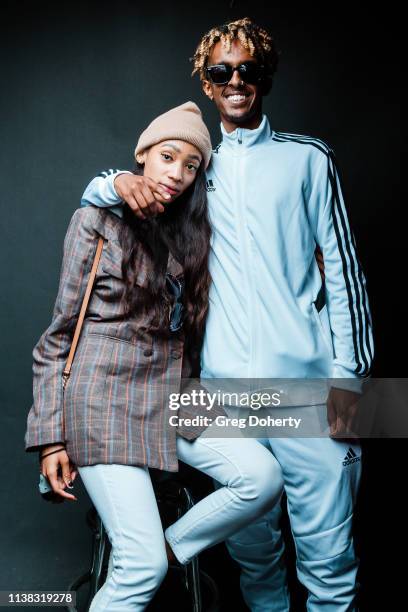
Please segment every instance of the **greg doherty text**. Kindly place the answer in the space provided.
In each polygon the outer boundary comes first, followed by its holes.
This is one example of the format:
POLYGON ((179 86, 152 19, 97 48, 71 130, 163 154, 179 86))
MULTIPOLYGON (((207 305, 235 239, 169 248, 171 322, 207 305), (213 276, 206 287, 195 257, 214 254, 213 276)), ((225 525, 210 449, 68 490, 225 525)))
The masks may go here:
POLYGON ((169 416, 169 425, 176 427, 180 426, 191 427, 203 426, 207 427, 212 424, 222 427, 228 426, 242 428, 258 426, 281 427, 291 427, 298 428, 302 419, 290 417, 280 418, 274 418, 270 416, 264 417, 260 417, 256 415, 251 415, 246 418, 233 418, 221 415, 214 418, 207 416, 198 415, 192 418, 185 418, 174 415, 169 416))

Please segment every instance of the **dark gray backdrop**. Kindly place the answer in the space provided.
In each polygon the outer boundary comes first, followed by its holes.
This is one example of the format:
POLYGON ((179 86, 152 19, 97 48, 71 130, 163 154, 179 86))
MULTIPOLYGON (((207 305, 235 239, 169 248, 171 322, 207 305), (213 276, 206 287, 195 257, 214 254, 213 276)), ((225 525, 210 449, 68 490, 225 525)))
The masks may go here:
MULTIPOLYGON (((401 221, 406 196, 398 174, 403 145, 401 45, 396 14, 391 17, 380 8, 358 17, 352 5, 287 6, 258 2, 212 2, 142 3, 122 0, 115 2, 71 2, 59 7, 43 2, 3 2, 1 57, 2 290, 1 417, 0 589, 63 589, 73 576, 86 569, 89 555, 89 534, 83 519, 89 503, 81 487, 79 504, 66 503, 59 507, 45 504, 36 493, 37 469, 35 457, 24 454, 23 439, 27 412, 31 404, 31 351, 43 330, 48 326, 56 294, 64 233, 86 183, 102 169, 113 167, 130 168, 138 134, 154 116, 189 99, 200 104, 216 145, 219 138, 218 115, 200 91, 198 78, 191 79, 190 58, 201 35, 211 26, 246 14, 273 32, 282 56, 271 95, 265 101, 265 110, 274 129, 322 137, 334 148, 343 176, 346 199, 367 281, 375 328, 376 354, 374 376, 405 376, 405 308, 401 297, 406 230, 401 221)), ((365 441, 364 475, 356 520, 356 537, 361 558, 362 610, 371 610, 370 600, 390 607, 390 597, 398 598, 398 566, 394 557, 400 537, 400 474, 397 467, 404 457, 404 441, 365 441)), ((240 607, 236 570, 220 546, 208 556, 215 575, 223 584, 224 609, 240 607)))

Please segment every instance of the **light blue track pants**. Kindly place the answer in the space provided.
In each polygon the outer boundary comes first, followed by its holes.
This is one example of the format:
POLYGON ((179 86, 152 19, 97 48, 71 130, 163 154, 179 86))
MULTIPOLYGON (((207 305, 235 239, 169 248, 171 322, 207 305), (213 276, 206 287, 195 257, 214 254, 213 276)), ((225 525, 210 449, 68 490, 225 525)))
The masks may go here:
MULTIPOLYGON (((130 610, 134 612, 144 610, 153 597, 167 571, 167 561, 164 536, 157 506, 148 470, 143 467, 113 464, 99 464, 78 468, 83 483, 105 527, 112 545, 112 566, 105 583, 95 596, 90 607, 91 612, 116 612, 130 610)), ((165 535, 179 561, 186 563, 202 550, 222 541, 245 525, 265 514, 280 498, 283 482, 279 464, 270 452, 255 439, 233 438, 210 438, 202 436, 191 443, 183 438, 177 438, 177 453, 180 460, 200 470, 221 483, 220 487, 197 504, 166 530, 165 535)))
MULTIPOLYGON (((281 465, 287 499, 287 507, 297 554, 297 574, 300 582, 308 589, 307 612, 355 612, 357 608, 355 602, 357 589, 356 578, 358 559, 355 554, 352 535, 352 524, 353 512, 361 475, 361 449, 360 444, 326 438, 271 438, 258 441, 265 447, 269 448, 281 465)), ((232 536, 225 542, 231 555, 241 566, 241 585, 243 596, 251 612, 289 612, 290 607, 284 559, 284 546, 280 529, 281 505, 277 504, 267 514, 232 536)))

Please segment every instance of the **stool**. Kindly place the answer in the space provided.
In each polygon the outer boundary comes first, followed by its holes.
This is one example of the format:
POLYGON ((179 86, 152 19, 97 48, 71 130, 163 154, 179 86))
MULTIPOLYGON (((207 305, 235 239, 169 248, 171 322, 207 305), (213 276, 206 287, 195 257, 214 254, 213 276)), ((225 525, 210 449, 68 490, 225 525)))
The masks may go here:
MULTIPOLYGON (((88 611, 93 598, 103 583, 106 575, 103 570, 106 565, 107 554, 111 547, 108 537, 102 522, 93 504, 86 514, 86 521, 92 532, 92 548, 90 569, 84 574, 75 579, 67 588, 67 590, 76 591, 85 584, 89 582, 89 593, 86 607, 88 611)), ((199 568, 199 563, 197 555, 187 565, 182 567, 170 565, 169 569, 181 575, 183 585, 187 592, 191 612, 219 612, 219 598, 218 589, 213 579, 199 568), (201 584, 205 585, 209 600, 203 609, 201 584)), ((159 480, 152 478, 153 485, 159 510, 164 527, 167 527, 165 517, 165 510, 169 511, 175 515, 174 520, 166 521, 170 524, 179 518, 194 505, 192 494, 186 486, 172 477, 163 474, 159 480)), ((77 608, 68 605, 66 609, 70 612, 80 612, 77 608)))

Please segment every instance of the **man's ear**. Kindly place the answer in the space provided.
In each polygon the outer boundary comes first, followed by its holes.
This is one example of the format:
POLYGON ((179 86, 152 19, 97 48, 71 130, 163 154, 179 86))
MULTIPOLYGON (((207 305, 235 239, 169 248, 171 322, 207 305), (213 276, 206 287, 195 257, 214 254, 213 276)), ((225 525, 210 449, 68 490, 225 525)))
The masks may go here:
POLYGON ((214 97, 213 92, 212 85, 209 81, 205 80, 203 80, 202 83, 202 88, 205 95, 211 100, 213 100, 214 97))

